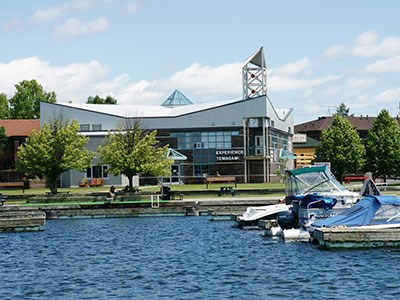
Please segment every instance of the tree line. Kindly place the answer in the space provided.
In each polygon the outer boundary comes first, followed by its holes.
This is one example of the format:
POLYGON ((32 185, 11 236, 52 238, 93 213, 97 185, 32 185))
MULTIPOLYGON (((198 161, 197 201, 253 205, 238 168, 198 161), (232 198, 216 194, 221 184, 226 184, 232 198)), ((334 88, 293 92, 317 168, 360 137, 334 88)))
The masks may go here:
POLYGON ((338 180, 342 181, 345 174, 351 174, 363 172, 371 172, 374 177, 382 177, 385 182, 387 178, 400 176, 400 128, 397 121, 390 115, 388 110, 383 109, 374 120, 372 127, 368 132, 366 140, 362 140, 357 132, 346 118, 348 112, 341 107, 340 113, 334 115, 331 127, 323 131, 321 136, 320 145, 316 151, 315 161, 320 162, 330 162, 332 172, 338 180))

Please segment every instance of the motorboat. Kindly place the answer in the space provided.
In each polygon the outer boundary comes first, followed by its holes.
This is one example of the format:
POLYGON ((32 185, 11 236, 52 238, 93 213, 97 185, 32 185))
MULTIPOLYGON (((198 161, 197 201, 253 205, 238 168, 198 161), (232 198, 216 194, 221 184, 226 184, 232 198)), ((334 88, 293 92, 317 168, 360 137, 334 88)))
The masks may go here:
POLYGON ((312 224, 310 231, 314 239, 324 248, 350 248, 373 247, 400 247, 400 196, 376 196, 370 195, 363 198, 349 209, 327 219, 317 221, 312 224))
POLYGON ((248 207, 245 212, 241 215, 236 216, 235 221, 235 227, 242 229, 259 229, 259 222, 262 220, 276 220, 279 213, 289 211, 291 205, 287 205, 283 202, 273 205, 260 206, 256 207, 248 207))
POLYGON ((289 210, 278 214, 277 219, 279 225, 283 231, 283 237, 285 240, 294 239, 303 241, 307 241, 311 238, 309 234, 309 227, 316 221, 334 216, 343 211, 347 210, 360 200, 362 194, 381 194, 371 179, 365 182, 361 193, 353 192, 344 187, 341 183, 338 182, 327 166, 310 166, 292 170, 285 171, 285 181, 286 205, 291 205, 289 210))

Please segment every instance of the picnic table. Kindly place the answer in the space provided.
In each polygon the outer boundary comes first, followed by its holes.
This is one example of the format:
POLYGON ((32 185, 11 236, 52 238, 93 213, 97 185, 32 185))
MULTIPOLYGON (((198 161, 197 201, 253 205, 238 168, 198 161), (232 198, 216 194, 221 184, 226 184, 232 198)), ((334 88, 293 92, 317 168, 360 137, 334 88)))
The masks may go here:
POLYGON ((218 191, 218 196, 222 196, 226 194, 232 194, 230 195, 235 196, 235 192, 236 192, 233 188, 232 186, 221 186, 219 192, 218 191))

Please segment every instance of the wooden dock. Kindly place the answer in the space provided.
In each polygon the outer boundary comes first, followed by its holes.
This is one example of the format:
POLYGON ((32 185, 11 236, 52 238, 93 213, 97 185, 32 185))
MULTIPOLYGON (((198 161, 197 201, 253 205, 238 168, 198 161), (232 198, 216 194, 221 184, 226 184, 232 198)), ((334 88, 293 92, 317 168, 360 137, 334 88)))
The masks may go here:
POLYGON ((4 205, 0 207, 0 232, 10 232, 33 231, 39 231, 41 226, 45 224, 46 215, 42 210, 36 207, 25 207, 10 205, 4 205))
POLYGON ((400 248, 400 224, 386 224, 384 225, 376 225, 353 227, 347 227, 341 226, 329 228, 319 228, 314 230, 314 238, 318 241, 320 248, 327 249, 340 249, 363 248, 380 248, 384 247, 393 248, 400 248))

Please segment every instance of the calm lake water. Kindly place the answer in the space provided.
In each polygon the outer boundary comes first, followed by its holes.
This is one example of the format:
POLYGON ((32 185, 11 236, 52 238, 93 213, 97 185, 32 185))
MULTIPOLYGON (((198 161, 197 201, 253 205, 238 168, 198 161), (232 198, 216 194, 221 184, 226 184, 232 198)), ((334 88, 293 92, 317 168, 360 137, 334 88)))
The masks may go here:
POLYGON ((295 242, 288 243, 263 237, 257 231, 245 231, 233 228, 231 222, 211 222, 208 217, 151 217, 147 218, 105 219, 80 219, 47 221, 44 232, 8 234, 0 234, 1 255, 0 264, 0 299, 196 299, 391 299, 400 299, 400 251, 388 250, 322 251, 312 245, 295 242))

